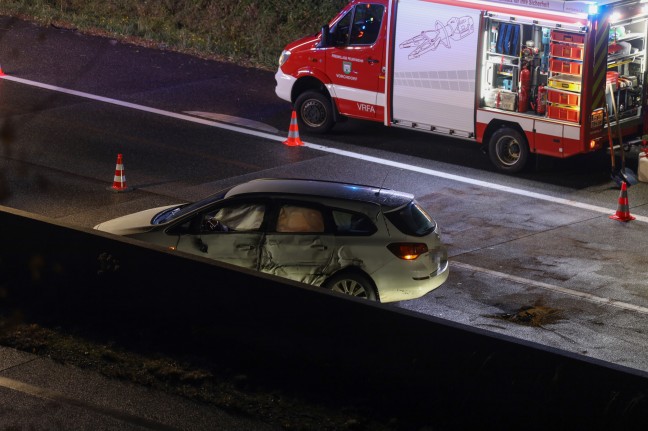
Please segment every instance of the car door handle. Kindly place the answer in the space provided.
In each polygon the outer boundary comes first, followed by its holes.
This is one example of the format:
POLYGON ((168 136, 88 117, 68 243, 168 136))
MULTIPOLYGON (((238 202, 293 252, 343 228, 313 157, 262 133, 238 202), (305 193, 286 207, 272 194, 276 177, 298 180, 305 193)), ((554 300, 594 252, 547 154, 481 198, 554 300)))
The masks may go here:
POLYGON ((320 250, 326 250, 327 248, 327 246, 322 244, 314 244, 310 246, 312 248, 320 250))
POLYGON ((253 250, 255 247, 252 245, 246 244, 236 245, 236 249, 242 251, 246 251, 253 250))
POLYGON ((367 61, 370 64, 375 64, 379 62, 379 60, 377 59, 368 58, 367 61))

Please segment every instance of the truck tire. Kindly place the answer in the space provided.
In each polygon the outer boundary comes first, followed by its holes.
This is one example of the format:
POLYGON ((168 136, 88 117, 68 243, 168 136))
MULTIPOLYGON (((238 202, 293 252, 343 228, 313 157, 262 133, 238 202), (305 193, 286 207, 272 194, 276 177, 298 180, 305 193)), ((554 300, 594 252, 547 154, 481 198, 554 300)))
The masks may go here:
POLYGON ((515 129, 505 126, 494 132, 490 139, 488 152, 491 161, 500 171, 508 173, 516 173, 521 171, 525 166, 529 157, 529 147, 525 136, 515 129))
POLYGON ((326 133, 334 126, 333 107, 330 98, 323 94, 315 91, 306 91, 298 97, 295 103, 295 107, 300 127, 309 132, 320 133, 326 133))

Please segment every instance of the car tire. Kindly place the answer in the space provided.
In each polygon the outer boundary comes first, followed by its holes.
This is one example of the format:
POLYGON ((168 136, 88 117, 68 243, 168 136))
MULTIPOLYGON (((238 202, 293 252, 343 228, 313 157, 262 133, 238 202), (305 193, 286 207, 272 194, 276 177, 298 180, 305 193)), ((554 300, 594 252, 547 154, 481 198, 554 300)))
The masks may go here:
POLYGON ((489 156, 491 161, 500 171, 508 173, 516 173, 521 171, 525 166, 529 157, 529 147, 525 136, 515 129, 508 127, 502 127, 494 132, 489 141, 489 156))
POLYGON ((355 272, 342 272, 334 275, 324 283, 324 287, 332 291, 360 298, 376 301, 379 299, 373 283, 368 277, 363 274, 355 272))
POLYGON ((334 126, 333 110, 333 106, 330 98, 320 92, 312 91, 306 91, 298 97, 295 103, 295 107, 300 127, 306 131, 316 133, 326 133, 334 126))

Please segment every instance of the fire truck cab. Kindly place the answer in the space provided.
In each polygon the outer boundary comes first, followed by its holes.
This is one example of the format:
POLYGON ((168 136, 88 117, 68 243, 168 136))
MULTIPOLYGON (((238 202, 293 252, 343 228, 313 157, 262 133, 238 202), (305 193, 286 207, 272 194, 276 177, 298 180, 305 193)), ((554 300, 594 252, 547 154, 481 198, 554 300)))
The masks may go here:
POLYGON ((648 30, 648 4, 641 0, 566 1, 560 0, 353 0, 318 33, 290 43, 282 52, 276 76, 276 94, 293 104, 301 128, 311 132, 328 132, 340 118, 349 117, 382 122, 387 125, 472 140, 482 145, 497 169, 511 173, 522 170, 532 153, 562 158, 603 149, 612 133, 626 145, 638 142, 645 132, 646 98, 646 42, 648 30))

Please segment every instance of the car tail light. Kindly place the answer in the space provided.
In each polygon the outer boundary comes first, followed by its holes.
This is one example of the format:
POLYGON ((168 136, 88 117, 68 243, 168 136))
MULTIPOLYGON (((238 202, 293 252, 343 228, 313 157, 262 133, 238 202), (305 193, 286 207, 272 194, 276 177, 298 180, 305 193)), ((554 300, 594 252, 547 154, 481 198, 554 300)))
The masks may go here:
POLYGON ((421 255, 428 252, 428 246, 424 243, 390 243, 387 247, 394 255, 401 259, 408 260, 413 260, 417 258, 421 255))

